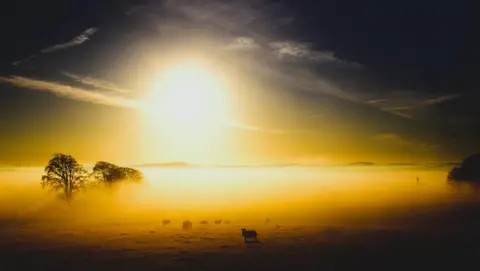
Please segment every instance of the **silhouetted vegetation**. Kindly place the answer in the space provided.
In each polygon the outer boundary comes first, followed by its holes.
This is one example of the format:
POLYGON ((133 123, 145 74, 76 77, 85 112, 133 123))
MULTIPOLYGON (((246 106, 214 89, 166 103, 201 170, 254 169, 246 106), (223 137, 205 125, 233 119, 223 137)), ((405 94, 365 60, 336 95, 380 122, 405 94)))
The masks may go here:
POLYGON ((471 156, 464 159, 460 166, 453 168, 449 173, 447 178, 449 181, 462 182, 480 182, 480 154, 476 154, 471 156))
POLYGON ((115 186, 123 181, 128 181, 139 182, 143 180, 143 174, 139 171, 135 169, 126 167, 120 167, 116 165, 104 161, 100 161, 95 164, 92 174, 95 180, 106 185, 106 186, 110 188, 115 186))
POLYGON ((45 168, 46 175, 42 176, 41 186, 45 189, 47 188, 51 191, 56 191, 63 190, 62 198, 69 202, 73 199, 75 193, 82 189, 86 189, 87 183, 91 183, 92 179, 110 188, 115 186, 123 181, 141 182, 143 179, 143 174, 139 171, 135 169, 126 167, 121 167, 107 162, 101 161, 96 163, 91 174, 70 155, 58 153, 53 155, 53 157, 45 168))
POLYGON ((64 193, 63 198, 69 202, 73 199, 74 194, 79 190, 85 188, 85 184, 88 179, 88 173, 72 156, 59 153, 53 155, 53 157, 45 168, 46 175, 43 174, 41 184, 43 189, 48 188, 53 191, 63 190, 64 193))

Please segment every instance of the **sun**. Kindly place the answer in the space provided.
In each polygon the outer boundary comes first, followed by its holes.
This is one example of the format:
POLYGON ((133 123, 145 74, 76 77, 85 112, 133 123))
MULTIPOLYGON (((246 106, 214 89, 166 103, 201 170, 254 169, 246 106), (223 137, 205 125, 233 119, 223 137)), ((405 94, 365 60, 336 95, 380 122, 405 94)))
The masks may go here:
POLYGON ((227 152, 218 146, 227 141, 228 133, 227 124, 230 117, 229 110, 229 93, 225 87, 222 78, 210 66, 192 61, 188 61, 171 66, 156 77, 149 94, 146 98, 146 114, 148 118, 147 127, 145 131, 149 136, 148 147, 145 151, 154 158, 159 153, 166 155, 172 160, 194 162, 218 159, 227 152))
POLYGON ((148 101, 150 114, 155 118, 164 122, 171 122, 175 126, 191 126, 206 125, 221 122, 226 117, 227 105, 227 95, 226 91, 221 85, 219 78, 214 75, 214 73, 197 63, 191 62, 186 62, 172 67, 159 76, 154 84, 148 101))

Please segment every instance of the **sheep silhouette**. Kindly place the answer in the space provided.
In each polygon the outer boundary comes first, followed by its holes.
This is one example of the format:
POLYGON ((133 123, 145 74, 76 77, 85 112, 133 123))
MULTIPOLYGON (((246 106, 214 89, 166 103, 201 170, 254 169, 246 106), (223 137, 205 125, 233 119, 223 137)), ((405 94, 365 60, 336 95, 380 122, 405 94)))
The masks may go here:
POLYGON ((222 220, 215 220, 214 223, 217 224, 221 224, 222 222, 222 220))
POLYGON ((245 243, 256 242, 258 242, 257 236, 257 232, 254 230, 247 230, 244 228, 242 228, 241 231, 242 231, 242 235, 244 238, 245 243))
POLYGON ((172 222, 169 220, 163 220, 162 222, 162 226, 168 225, 172 222))
POLYGON ((182 225, 182 229, 184 230, 188 230, 192 229, 192 222, 191 222, 188 220, 187 220, 183 222, 182 225))

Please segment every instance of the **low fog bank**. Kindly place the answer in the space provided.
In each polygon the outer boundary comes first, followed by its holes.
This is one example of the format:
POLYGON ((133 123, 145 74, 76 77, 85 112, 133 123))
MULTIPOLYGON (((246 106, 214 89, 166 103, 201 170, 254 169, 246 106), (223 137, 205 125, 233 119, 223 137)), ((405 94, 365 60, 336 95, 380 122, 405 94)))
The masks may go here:
POLYGON ((464 210, 477 210, 478 202, 475 192, 468 190, 453 190, 445 184, 445 170, 396 170, 359 168, 342 170, 335 170, 294 168, 242 169, 205 169, 199 168, 185 169, 175 168, 167 169, 141 168, 145 175, 145 182, 141 184, 124 184, 117 190, 111 190, 100 187, 91 187, 85 192, 79 193, 71 204, 60 199, 56 193, 40 189, 40 178, 43 172, 43 168, 16 168, 0 171, 0 221, 12 223, 46 223, 50 225, 104 223, 120 223, 124 225, 144 223, 162 224, 162 220, 170 220, 176 225, 187 219, 198 225, 199 221, 227 220, 236 223, 265 223, 270 220, 272 224, 317 224, 370 225, 400 227, 437 221, 447 212, 458 215, 467 215, 464 210))

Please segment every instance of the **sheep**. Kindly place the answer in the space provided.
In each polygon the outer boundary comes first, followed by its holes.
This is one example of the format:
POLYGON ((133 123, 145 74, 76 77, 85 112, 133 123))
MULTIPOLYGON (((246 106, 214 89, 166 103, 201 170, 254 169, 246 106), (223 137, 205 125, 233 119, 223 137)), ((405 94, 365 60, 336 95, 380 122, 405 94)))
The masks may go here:
POLYGON ((188 230, 192 229, 192 222, 188 221, 190 220, 185 220, 182 224, 182 229, 184 230, 188 230))
POLYGON ((257 232, 254 230, 247 230, 244 228, 242 228, 242 235, 244 238, 245 243, 251 242, 249 240, 249 239, 253 242, 258 242, 257 236, 257 232))

